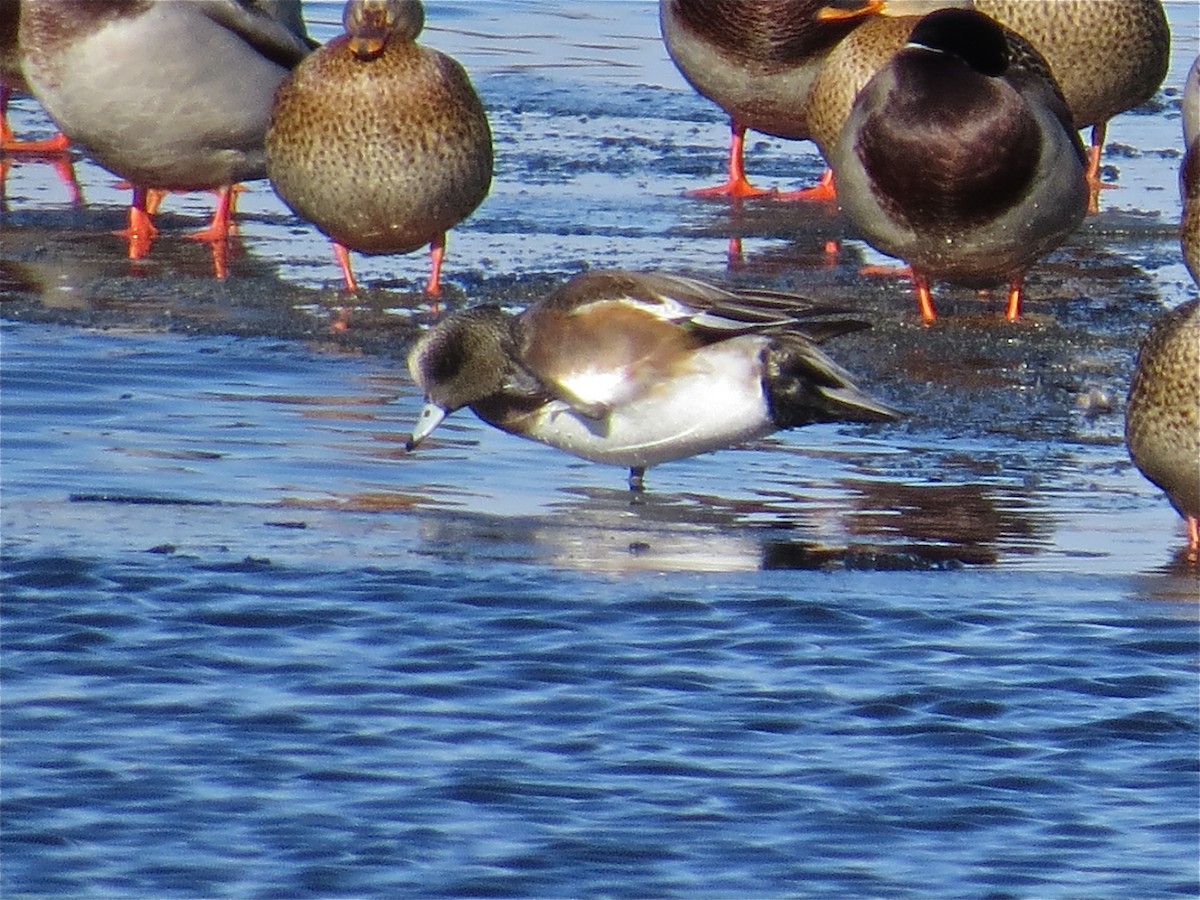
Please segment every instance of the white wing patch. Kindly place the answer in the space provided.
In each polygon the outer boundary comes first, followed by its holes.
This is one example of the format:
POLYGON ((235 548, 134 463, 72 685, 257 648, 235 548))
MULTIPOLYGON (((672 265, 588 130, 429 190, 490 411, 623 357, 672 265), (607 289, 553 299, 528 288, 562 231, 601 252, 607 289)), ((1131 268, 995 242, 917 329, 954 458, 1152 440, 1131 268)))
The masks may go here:
POLYGON ((574 372, 559 379, 560 385, 571 395, 586 403, 610 407, 625 399, 629 393, 628 371, 623 367, 614 369, 586 369, 574 372))

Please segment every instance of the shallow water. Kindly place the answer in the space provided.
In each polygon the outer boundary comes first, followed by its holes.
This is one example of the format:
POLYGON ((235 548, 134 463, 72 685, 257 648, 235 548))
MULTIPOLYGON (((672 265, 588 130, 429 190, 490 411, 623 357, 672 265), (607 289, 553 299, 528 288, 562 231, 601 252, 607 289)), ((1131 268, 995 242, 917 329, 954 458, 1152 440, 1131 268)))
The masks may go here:
MULTIPOLYGON (((415 455, 402 446, 420 402, 399 361, 417 328, 434 316, 421 296, 425 256, 355 258, 363 296, 343 296, 328 245, 258 184, 246 193, 228 280, 215 281, 207 248, 179 238, 208 212, 209 197, 171 197, 151 256, 131 264, 114 237, 126 195, 86 160, 75 164, 87 203, 76 209, 45 162, 17 161, 8 174, 0 237, 0 441, 3 541, 2 896, 584 896, 1191 897, 1197 895, 1197 581, 1175 512, 1129 463, 1121 440, 1121 407, 1136 344, 1154 315, 1196 294, 1176 249, 1179 84, 1200 43, 1193 7, 1173 3, 1173 71, 1156 102, 1111 124, 1107 160, 1118 183, 1079 234, 1030 273, 1028 319, 1016 327, 997 322, 1000 299, 946 288, 937 327, 919 328, 905 284, 858 277, 866 251, 830 210, 759 202, 738 209, 679 196, 719 176, 727 133, 721 114, 687 89, 661 50, 652 3, 429 4, 427 42, 453 53, 470 68, 496 129, 497 183, 485 206, 451 235, 446 305, 532 299, 586 264, 668 269, 736 283, 788 288, 860 309, 875 327, 829 345, 832 354, 908 418, 895 427, 815 427, 650 471, 647 495, 631 500, 622 473, 501 434, 460 413, 415 455), (846 237, 836 261, 822 253, 827 237, 846 237), (730 236, 744 235, 742 258, 726 259, 730 236)), ((757 182, 793 187, 821 172, 810 145, 756 139, 748 163, 757 182)), ((317 37, 332 35, 338 4, 305 6, 317 37)), ((50 130, 27 98, 13 112, 20 134, 50 130)))

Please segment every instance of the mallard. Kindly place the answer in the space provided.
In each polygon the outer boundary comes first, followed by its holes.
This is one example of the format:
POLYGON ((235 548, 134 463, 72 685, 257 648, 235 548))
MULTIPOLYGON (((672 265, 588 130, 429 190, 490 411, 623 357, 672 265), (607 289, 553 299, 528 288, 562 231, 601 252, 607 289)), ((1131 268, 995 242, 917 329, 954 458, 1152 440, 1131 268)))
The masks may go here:
POLYGON ((1026 37, 1045 57, 1067 101, 1076 129, 1092 126, 1091 143, 1086 171, 1091 192, 1088 208, 1094 212, 1098 207, 1100 159, 1108 121, 1119 113, 1135 107, 1150 99, 1164 80, 1169 67, 1170 31, 1161 0, 975 0, 975 8, 1026 37))
POLYGON ((1007 319, 1019 318, 1025 269, 1072 233, 1085 217, 1087 190, 1083 176, 1084 150, 1053 79, 1035 59, 1016 59, 1005 30, 988 17, 966 9, 944 9, 924 17, 913 30, 908 45, 882 67, 859 94, 830 155, 841 206, 855 228, 876 248, 909 263, 923 321, 935 319, 928 282, 940 278, 975 286, 1008 281, 1007 319))
POLYGON ((25 76, 33 93, 71 142, 106 168, 134 185, 128 232, 131 256, 144 256, 155 229, 145 206, 150 189, 179 190, 219 189, 220 197, 210 228, 197 237, 222 240, 228 233, 233 184, 266 176, 263 139, 275 89, 289 69, 312 49, 309 40, 292 30, 299 19, 299 0, 208 0, 199 3, 170 0, 96 0, 68 3, 57 0, 22 0, 19 32, 25 76))
POLYGON ((1126 442, 1132 460, 1145 477, 1164 491, 1172 504, 1187 523, 1189 547, 1193 555, 1200 551, 1200 302, 1192 299, 1159 318, 1152 327, 1140 347, 1127 401, 1125 431, 1126 442))
POLYGON ((405 253, 430 245, 432 264, 426 292, 438 294, 446 231, 470 215, 488 195, 493 169, 491 134, 486 113, 464 69, 452 58, 415 42, 425 22, 420 0, 349 0, 344 9, 345 32, 306 59, 279 88, 266 137, 267 167, 275 191, 298 216, 311 222, 331 238, 347 289, 356 290, 348 249, 369 253, 405 253))
MULTIPOLYGON (((731 136, 727 181, 720 185, 688 192, 697 196, 755 197, 773 193, 750 185, 744 170, 744 135, 748 129, 783 138, 799 140, 811 137, 807 117, 808 98, 824 57, 834 45, 882 7, 882 0, 659 0, 660 26, 666 49, 685 79, 702 95, 720 106, 730 116, 731 136)), ((828 176, 820 186, 791 196, 832 197, 828 176)))

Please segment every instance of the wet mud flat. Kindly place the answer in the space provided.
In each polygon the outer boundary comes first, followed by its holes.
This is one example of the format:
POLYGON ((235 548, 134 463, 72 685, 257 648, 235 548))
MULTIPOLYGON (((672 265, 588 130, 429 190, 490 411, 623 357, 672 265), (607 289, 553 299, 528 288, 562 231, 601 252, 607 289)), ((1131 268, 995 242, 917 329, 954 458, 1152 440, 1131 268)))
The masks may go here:
MULTIPOLYGON (((344 294, 328 243, 259 184, 244 193, 226 280, 214 279, 210 249, 182 237, 205 223, 210 197, 170 196, 149 258, 129 262, 118 238, 128 194, 85 158, 74 163, 86 202, 76 208, 45 161, 11 160, 0 219, 0 516, 3 544, 4 895, 23 896, 753 896, 1195 896, 1197 579, 1175 511, 1129 462, 1122 440, 1123 403, 1137 344, 1156 315, 1198 294, 1178 256, 1179 90, 1200 38, 1191 4, 1167 4, 1174 29, 1171 75, 1153 102, 1111 124, 1101 213, 1029 273, 1025 319, 1005 324, 1002 295, 935 285, 940 321, 922 327, 906 280, 860 276, 862 264, 883 262, 825 205, 701 202, 681 194, 721 177, 728 133, 723 116, 685 86, 660 47, 653 3, 472 2, 428 3, 426 42, 452 53, 470 69, 496 132, 497 182, 481 210, 451 234, 440 310, 421 294, 426 257, 355 257, 362 292, 344 294), (631 497, 623 473, 500 433, 459 412, 416 454, 402 446, 421 403, 402 363, 415 334, 443 311, 485 301, 522 307, 586 266, 676 271, 728 285, 791 290, 872 322, 826 347, 870 392, 907 413, 895 426, 818 426, 649 470, 646 495, 631 497)), ((755 182, 789 188, 814 182, 822 165, 811 146, 755 137, 747 161, 755 182)), ((50 125, 27 97, 12 110, 18 134, 47 135, 50 125)), ((305 4, 316 37, 334 34, 340 3, 305 4)))

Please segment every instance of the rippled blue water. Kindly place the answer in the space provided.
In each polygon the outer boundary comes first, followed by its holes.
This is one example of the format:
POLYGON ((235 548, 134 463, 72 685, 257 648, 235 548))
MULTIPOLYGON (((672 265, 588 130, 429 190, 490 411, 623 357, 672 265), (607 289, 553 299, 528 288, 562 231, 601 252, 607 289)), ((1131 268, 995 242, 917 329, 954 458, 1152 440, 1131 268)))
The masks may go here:
MULTIPOLYGON (((931 388, 900 372, 881 385, 913 408, 932 389, 943 403, 892 429, 818 427, 651 471, 647 496, 631 504, 622 473, 507 437, 459 415, 420 454, 401 447, 420 402, 393 358, 331 352, 330 343, 172 334, 85 327, 135 297, 115 278, 21 245, 23 265, 37 272, 47 307, 78 308, 74 326, 0 323, 0 741, 0 895, 6 898, 603 897, 1191 898, 1200 895, 1196 567, 1174 565, 1178 518, 1124 458, 1118 410, 1087 416, 1071 404, 1090 367, 1112 381, 1128 363, 1063 352, 1039 384, 983 359, 979 385, 1013 382, 1009 421, 988 429, 956 419, 964 400, 927 365, 931 388)), ((620 4, 642 17, 593 39, 591 20, 551 4, 453 3, 428 39, 461 53, 492 105, 501 164, 493 199, 451 242, 464 269, 557 271, 577 262, 688 266, 723 264, 726 235, 705 233, 713 208, 676 197, 723 154, 724 121, 680 85, 655 39, 651 3, 620 4), (634 201, 615 190, 633 171, 668 180, 634 201), (563 146, 578 150, 578 177, 562 186, 563 146)), ((1102 218, 1071 252, 1130 275, 1084 282, 1093 293, 1055 315, 1101 318, 1132 341, 1151 307, 1187 296, 1169 225, 1150 225, 1117 247, 1121 229, 1102 218)), ((1179 213, 1172 179, 1178 118, 1143 114, 1137 152, 1121 162, 1121 202, 1163 223, 1179 213)), ((262 194, 247 199, 246 243, 291 282, 327 284, 336 275, 320 237, 297 230, 262 194)), ((183 307, 180 295, 221 293, 179 265, 165 240, 138 274, 167 294, 156 323, 215 314, 183 307)), ((23 164, 13 174, 17 227, 0 231, 5 262, 19 240, 47 241, 36 218, 62 187, 23 164)), ((755 151, 764 179, 798 178, 794 147, 769 142, 755 151)), ((995 343, 1044 352, 1050 314, 995 343)), ((362 260, 368 279, 423 270, 416 257, 362 260)), ((1196 49, 1198 24, 1176 3, 1176 61, 1196 49)), ((259 281, 236 270, 224 290, 263 306, 259 281)), ((329 36, 339 3, 315 3, 318 36, 329 36)), ((94 169, 85 184, 89 198, 118 197, 94 169)))

